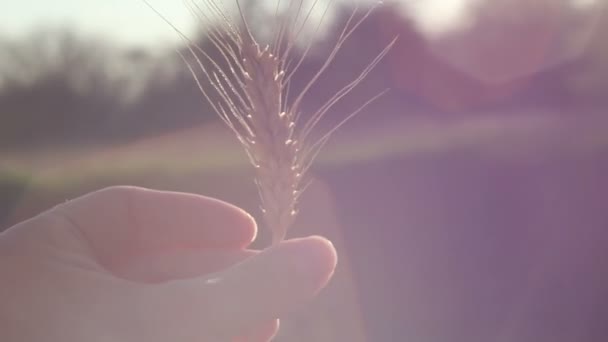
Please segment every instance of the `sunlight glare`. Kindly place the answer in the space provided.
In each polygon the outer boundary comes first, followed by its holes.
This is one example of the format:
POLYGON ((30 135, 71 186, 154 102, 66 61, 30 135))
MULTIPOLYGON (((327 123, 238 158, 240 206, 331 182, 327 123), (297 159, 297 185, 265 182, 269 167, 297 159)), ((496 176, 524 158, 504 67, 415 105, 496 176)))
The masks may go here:
POLYGON ((422 32, 432 37, 444 34, 450 31, 465 28, 471 21, 471 6, 480 0, 416 0, 414 1, 406 0, 401 2, 408 16, 412 18, 422 32))

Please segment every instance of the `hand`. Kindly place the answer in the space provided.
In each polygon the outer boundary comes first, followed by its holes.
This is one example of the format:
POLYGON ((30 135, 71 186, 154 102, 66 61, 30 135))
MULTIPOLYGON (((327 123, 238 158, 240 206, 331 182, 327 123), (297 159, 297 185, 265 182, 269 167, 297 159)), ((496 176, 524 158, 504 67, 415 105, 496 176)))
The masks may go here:
POLYGON ((263 251, 246 250, 256 234, 255 221, 242 210, 218 200, 190 194, 156 191, 132 187, 112 187, 75 199, 11 228, 0 235, 0 340, 13 342, 40 341, 54 342, 111 341, 147 342, 230 341, 268 341, 277 333, 278 318, 314 296, 329 281, 336 264, 336 255, 331 243, 322 238, 314 237, 286 241, 263 251))

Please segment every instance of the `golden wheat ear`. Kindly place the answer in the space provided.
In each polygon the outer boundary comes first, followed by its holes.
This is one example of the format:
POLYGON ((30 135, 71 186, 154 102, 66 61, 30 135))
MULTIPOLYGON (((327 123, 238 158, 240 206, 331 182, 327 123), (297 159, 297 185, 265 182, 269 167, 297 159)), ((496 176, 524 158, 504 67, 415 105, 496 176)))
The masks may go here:
MULTIPOLYGON (((191 11, 208 29, 208 39, 219 52, 220 60, 216 60, 206 51, 192 42, 172 24, 155 10, 186 42, 192 59, 180 54, 186 63, 203 95, 225 124, 235 133, 255 169, 255 181, 260 195, 261 207, 266 224, 272 232, 273 245, 283 240, 296 215, 298 199, 306 187, 305 175, 322 147, 339 127, 384 93, 374 96, 315 141, 311 141, 311 132, 332 107, 352 90, 374 69, 395 43, 396 39, 390 42, 361 72, 357 77, 338 91, 314 113, 307 118, 300 117, 300 107, 308 93, 332 63, 344 43, 361 24, 370 16, 379 3, 363 11, 356 5, 323 64, 299 93, 289 96, 290 82, 306 58, 315 40, 314 34, 309 39, 298 57, 294 51, 303 31, 319 4, 318 0, 310 2, 303 0, 276 0, 275 25, 270 45, 260 46, 255 38, 239 0, 234 0, 238 15, 233 15, 223 7, 222 3, 211 0, 204 0, 198 3, 193 0, 189 0, 185 3, 191 11)), ((313 32, 318 33, 333 2, 329 0, 321 10, 322 15, 313 32)))

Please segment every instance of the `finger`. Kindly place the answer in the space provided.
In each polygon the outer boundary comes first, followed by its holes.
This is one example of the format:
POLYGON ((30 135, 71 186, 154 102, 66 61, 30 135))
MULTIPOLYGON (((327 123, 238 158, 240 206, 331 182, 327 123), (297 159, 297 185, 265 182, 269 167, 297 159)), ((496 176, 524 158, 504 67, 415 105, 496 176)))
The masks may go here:
POLYGON ((54 209, 66 217, 77 229, 90 244, 97 256, 111 263, 126 256, 147 253, 152 253, 181 248, 245 248, 256 236, 256 226, 253 218, 244 211, 230 204, 214 199, 193 194, 151 190, 135 187, 119 186, 100 190, 66 203, 54 209))
POLYGON ((328 281, 334 271, 337 260, 334 248, 329 241, 319 237, 290 240, 261 252, 257 255, 244 261, 225 271, 200 279, 177 281, 150 287, 144 296, 145 311, 157 315, 152 317, 152 321, 166 322, 179 317, 184 318, 171 328, 175 334, 186 333, 188 337, 203 333, 200 329, 213 333, 213 339, 222 340, 239 333, 250 331, 257 326, 291 311, 315 295, 328 281))
POLYGON ((253 332, 249 333, 243 337, 236 338, 231 342, 267 342, 272 340, 276 336, 278 332, 280 327, 280 323, 277 318, 269 323, 263 325, 257 328, 253 332))
POLYGON ((221 271, 257 254, 260 251, 250 250, 186 250, 184 249, 161 254, 142 255, 130 259, 126 262, 119 265, 111 270, 116 276, 132 281, 146 283, 159 283, 173 280, 197 277, 201 277, 208 274, 221 271))

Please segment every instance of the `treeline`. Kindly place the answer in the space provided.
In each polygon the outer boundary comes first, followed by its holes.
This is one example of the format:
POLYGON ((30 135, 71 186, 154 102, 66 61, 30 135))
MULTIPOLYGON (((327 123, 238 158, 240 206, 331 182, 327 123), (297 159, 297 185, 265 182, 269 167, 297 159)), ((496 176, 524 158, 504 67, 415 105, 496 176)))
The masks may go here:
POLYGON ((176 122, 184 121, 184 118, 159 114, 172 102, 192 101, 192 92, 188 93, 189 85, 172 51, 164 52, 120 49, 109 43, 61 30, 34 33, 26 40, 14 42, 0 40, 0 146, 24 146, 40 144, 67 144, 77 142, 97 142, 101 140, 126 139, 151 131, 168 129, 176 122), (166 120, 158 120, 166 116, 166 120))

